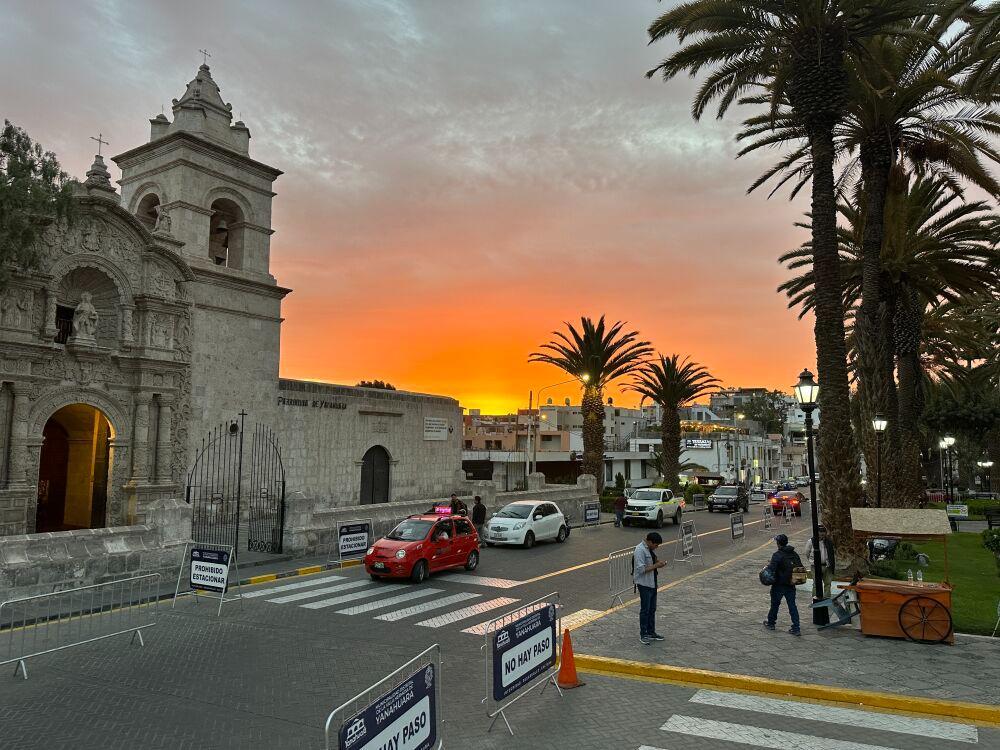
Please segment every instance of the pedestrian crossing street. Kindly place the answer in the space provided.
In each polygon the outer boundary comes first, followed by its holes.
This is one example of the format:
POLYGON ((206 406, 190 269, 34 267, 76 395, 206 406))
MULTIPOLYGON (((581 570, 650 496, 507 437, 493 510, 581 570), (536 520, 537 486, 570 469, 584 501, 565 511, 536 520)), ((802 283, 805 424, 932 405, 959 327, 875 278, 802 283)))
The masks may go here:
POLYGON ((714 709, 711 719, 694 713, 703 713, 693 709, 690 714, 673 714, 660 728, 665 742, 674 744, 641 745, 637 750, 668 750, 691 747, 690 742, 697 738, 699 748, 708 740, 718 740, 737 745, 780 750, 911 750, 915 737, 922 738, 920 748, 956 748, 980 742, 977 727, 958 723, 812 703, 700 689, 690 698, 689 703, 714 709), (730 719, 745 719, 745 723, 730 719), (778 723, 784 728, 773 728, 778 723))
MULTIPOLYGON (((522 600, 508 595, 493 595, 507 592, 523 583, 519 581, 458 573, 447 573, 434 576, 422 585, 371 581, 339 571, 335 574, 322 574, 287 583, 276 581, 262 588, 242 593, 245 599, 261 599, 270 605, 290 605, 310 610, 319 610, 346 617, 367 616, 376 621, 387 622, 404 621, 417 627, 438 628, 455 625, 463 633, 482 636, 493 619, 522 600)), ((563 618, 563 627, 577 627, 602 613, 583 608, 563 618)), ((548 603, 538 603, 538 608, 548 603)))

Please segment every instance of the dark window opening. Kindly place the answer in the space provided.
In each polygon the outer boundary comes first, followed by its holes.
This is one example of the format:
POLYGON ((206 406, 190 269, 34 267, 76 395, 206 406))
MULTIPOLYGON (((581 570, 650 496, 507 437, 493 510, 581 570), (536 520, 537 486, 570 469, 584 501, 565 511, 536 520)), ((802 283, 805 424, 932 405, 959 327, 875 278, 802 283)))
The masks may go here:
POLYGON ((72 334, 72 326, 74 314, 74 308, 62 305, 56 305, 56 316, 55 323, 57 331, 55 339, 55 343, 65 344, 72 334))

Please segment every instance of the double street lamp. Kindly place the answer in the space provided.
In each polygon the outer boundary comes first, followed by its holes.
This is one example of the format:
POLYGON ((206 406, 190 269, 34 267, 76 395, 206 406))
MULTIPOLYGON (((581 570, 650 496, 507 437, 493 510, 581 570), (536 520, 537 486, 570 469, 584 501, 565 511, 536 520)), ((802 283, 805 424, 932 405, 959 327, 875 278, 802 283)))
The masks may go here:
POLYGON ((989 459, 977 461, 977 464, 980 468, 985 470, 986 488, 987 493, 992 493, 991 478, 991 468, 994 462, 989 459))
POLYGON ((876 500, 876 507, 881 507, 882 503, 881 499, 882 493, 881 458, 881 439, 882 433, 886 430, 888 423, 884 416, 880 413, 876 413, 872 421, 873 428, 875 433, 876 443, 876 473, 877 477, 876 500))
POLYGON ((939 443, 939 448, 945 452, 944 455, 943 467, 947 475, 944 481, 944 488, 948 502, 954 503, 954 471, 952 457, 952 447, 956 441, 954 437, 945 435, 939 443))
POLYGON ((531 450, 531 456, 529 461, 527 462, 530 470, 529 473, 537 471, 537 444, 539 440, 540 424, 542 400, 541 395, 545 390, 570 383, 581 382, 585 385, 590 381, 590 373, 583 373, 581 376, 542 387, 537 393, 537 404, 538 418, 533 418, 531 411, 531 396, 529 396, 529 426, 533 428, 531 437, 529 438, 531 450))
MULTIPOLYGON (((807 369, 800 374, 799 382, 794 386, 795 397, 805 415, 805 422, 807 442, 807 460, 811 498, 812 544, 814 552, 814 589, 813 604, 825 599, 819 536, 818 499, 816 481, 812 411, 816 409, 820 387, 815 381, 811 372, 807 369)), ((826 626, 829 622, 829 613, 826 607, 813 607, 813 624, 826 626)))

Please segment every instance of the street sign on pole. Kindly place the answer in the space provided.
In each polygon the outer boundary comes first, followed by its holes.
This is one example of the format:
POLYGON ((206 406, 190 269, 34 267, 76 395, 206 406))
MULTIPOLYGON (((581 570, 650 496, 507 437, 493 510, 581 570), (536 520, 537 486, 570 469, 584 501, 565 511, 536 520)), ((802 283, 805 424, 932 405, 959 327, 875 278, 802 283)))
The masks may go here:
POLYGON ((735 543, 745 540, 745 533, 743 513, 741 511, 730 514, 731 539, 735 543))

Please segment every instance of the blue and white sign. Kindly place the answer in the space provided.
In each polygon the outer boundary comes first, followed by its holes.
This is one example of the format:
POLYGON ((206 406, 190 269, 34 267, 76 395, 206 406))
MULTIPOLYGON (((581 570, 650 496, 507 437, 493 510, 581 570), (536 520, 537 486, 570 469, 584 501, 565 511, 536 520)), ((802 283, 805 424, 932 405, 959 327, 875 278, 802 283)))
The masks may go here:
POLYGON ((228 551, 217 550, 193 547, 190 552, 190 587, 194 589, 208 591, 216 593, 225 593, 228 586, 230 555, 228 551))
POLYGON ((526 686, 553 667, 556 662, 557 623, 555 605, 549 604, 498 630, 493 640, 493 698, 499 703, 526 686))
POLYGON ((584 523, 599 523, 600 519, 600 504, 597 502, 588 502, 584 504, 584 523))
POLYGON ((393 689, 344 722, 339 733, 339 750, 432 750, 437 743, 435 678, 435 665, 427 664, 393 689))
POLYGON ((372 525, 371 521, 353 521, 338 525, 338 550, 341 559, 355 557, 363 557, 373 542, 372 525))

